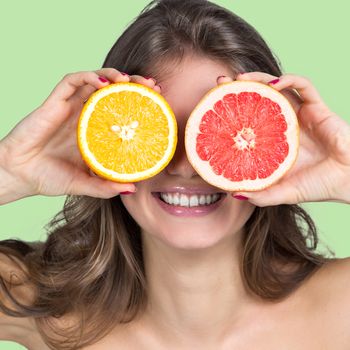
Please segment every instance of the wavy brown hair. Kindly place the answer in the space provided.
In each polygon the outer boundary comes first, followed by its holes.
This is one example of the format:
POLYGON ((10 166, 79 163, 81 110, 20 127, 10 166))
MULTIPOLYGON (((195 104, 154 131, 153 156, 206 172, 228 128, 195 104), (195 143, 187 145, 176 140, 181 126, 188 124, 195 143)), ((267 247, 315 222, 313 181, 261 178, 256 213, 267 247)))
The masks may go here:
MULTIPOLYGON (((0 252, 18 259, 26 266, 23 271, 27 277, 17 278, 17 283, 31 283, 35 291, 35 296, 30 304, 18 302, 10 292, 9 280, 0 278, 0 292, 14 303, 12 308, 2 303, 0 309, 6 314, 17 317, 34 317, 38 329, 47 345, 53 349, 78 349, 97 342, 118 324, 130 322, 145 309, 147 301, 147 293, 140 228, 125 208, 119 196, 109 199, 101 199, 84 196, 74 196, 68 195, 63 208, 46 226, 48 236, 46 242, 26 242, 12 239, 0 241, 0 252), (67 315, 79 315, 78 321, 65 324, 54 322, 67 315)), ((151 2, 129 26, 114 44, 103 63, 103 67, 112 67, 131 74, 161 78, 166 71, 181 61, 186 53, 195 53, 229 65, 234 73, 254 71, 261 71, 277 76, 282 74, 280 64, 263 39, 254 28, 237 15, 211 2, 202 0, 160 0, 151 2), (164 65, 171 60, 173 65, 164 65)), ((289 295, 307 278, 329 259, 316 251, 318 243, 317 231, 314 223, 306 211, 297 205, 279 205, 268 207, 257 207, 245 225, 242 244, 243 252, 240 264, 246 286, 254 293, 267 301, 281 300, 289 295)))

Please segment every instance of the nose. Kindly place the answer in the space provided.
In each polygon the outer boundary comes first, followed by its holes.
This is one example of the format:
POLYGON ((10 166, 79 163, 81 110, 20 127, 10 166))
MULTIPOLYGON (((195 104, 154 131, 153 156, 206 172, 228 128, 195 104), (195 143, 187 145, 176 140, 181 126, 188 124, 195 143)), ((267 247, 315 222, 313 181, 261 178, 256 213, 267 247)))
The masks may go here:
POLYGON ((188 160, 185 149, 184 142, 184 137, 179 137, 175 153, 172 159, 168 165, 165 169, 168 174, 171 175, 178 176, 183 178, 190 179, 198 175, 196 171, 188 160))

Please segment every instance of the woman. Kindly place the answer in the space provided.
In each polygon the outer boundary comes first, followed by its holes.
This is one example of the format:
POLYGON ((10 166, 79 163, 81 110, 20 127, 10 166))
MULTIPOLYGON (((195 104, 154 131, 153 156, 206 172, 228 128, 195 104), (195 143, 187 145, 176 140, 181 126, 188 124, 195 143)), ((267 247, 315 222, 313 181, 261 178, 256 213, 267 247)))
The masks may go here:
POLYGON ((16 341, 31 349, 269 349, 282 348, 299 349, 348 349, 350 345, 349 259, 331 259, 316 253, 317 234, 313 221, 297 203, 312 201, 350 202, 350 158, 349 154, 350 126, 327 107, 310 81, 303 77, 282 73, 275 58, 260 35, 245 21, 217 5, 201 0, 164 0, 152 2, 127 29, 111 49, 101 69, 94 72, 79 72, 65 76, 42 105, 20 122, 0 143, 0 203, 4 204, 32 195, 68 195, 64 209, 50 222, 48 241, 31 243, 9 240, 1 241, 2 308, 0 338, 16 341), (212 213, 199 217, 181 215, 181 206, 172 214, 161 210, 154 196, 154 192, 209 193, 223 192, 205 183, 188 163, 183 144, 184 129, 188 116, 203 95, 214 86, 235 79, 261 81, 284 93, 295 109, 302 127, 300 155, 295 166, 279 183, 263 191, 251 193, 226 193, 219 207, 212 213), (75 133, 76 122, 85 100, 97 89, 118 81, 130 81, 150 86, 166 98, 176 115, 179 131, 178 147, 170 164, 157 176, 134 184, 117 184, 93 176, 83 162, 76 146, 75 133))

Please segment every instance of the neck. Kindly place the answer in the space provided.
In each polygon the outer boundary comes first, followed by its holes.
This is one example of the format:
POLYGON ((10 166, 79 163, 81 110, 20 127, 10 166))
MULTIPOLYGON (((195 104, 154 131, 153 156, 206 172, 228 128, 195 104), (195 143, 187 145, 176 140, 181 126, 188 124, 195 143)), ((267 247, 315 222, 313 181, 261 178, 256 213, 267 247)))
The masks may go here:
POLYGON ((239 264, 240 260, 240 233, 222 241, 213 247, 195 250, 187 250, 174 248, 167 245, 146 233, 143 237, 145 267, 148 285, 148 323, 153 324, 157 332, 167 337, 168 341, 181 338, 186 339, 197 339, 215 343, 225 338, 225 334, 238 322, 247 308, 250 298, 244 286, 239 264))

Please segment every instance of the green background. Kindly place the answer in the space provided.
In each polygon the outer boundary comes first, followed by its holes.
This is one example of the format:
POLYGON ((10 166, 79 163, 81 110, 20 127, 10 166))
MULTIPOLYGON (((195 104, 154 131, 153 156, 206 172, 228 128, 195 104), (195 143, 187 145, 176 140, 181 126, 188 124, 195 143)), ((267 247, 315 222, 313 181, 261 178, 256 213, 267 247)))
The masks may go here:
MULTIPOLYGON (((31 1, 9 1, 1 3, 0 14, 0 30, 1 44, 0 67, 1 71, 0 96, 1 103, 0 118, 0 139, 4 137, 20 120, 41 104, 55 86, 66 73, 84 70, 96 70, 101 66, 105 56, 121 32, 138 14, 149 1, 139 0, 120 1, 114 0, 105 0, 101 3, 83 0, 67 1, 33 0, 31 1)), ((348 35, 350 28, 348 17, 350 2, 343 0, 324 1, 238 0, 214 1, 238 14, 255 27, 261 34, 281 61, 284 72, 307 76, 311 79, 323 98, 333 111, 350 122, 349 108, 347 107, 348 95, 350 51, 348 35)), ((28 240, 44 240, 46 236, 43 227, 63 205, 64 197, 51 197, 37 196, 10 203, 0 208, 0 239, 17 238, 28 240)), ((350 256, 350 236, 347 222, 350 215, 350 206, 344 204, 319 202, 304 204, 319 228, 321 244, 320 251, 327 245, 340 257, 350 256)), ((24 349, 24 347, 10 342, 0 341, 0 350, 24 349)))

